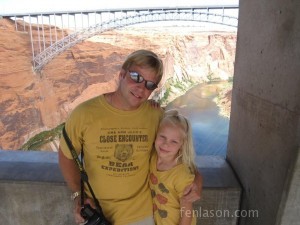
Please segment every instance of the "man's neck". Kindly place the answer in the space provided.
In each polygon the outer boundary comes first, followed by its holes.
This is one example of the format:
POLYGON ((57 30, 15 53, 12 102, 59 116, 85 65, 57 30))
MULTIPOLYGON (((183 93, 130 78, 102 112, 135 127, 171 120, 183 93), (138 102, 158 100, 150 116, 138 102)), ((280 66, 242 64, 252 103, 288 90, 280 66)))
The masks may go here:
POLYGON ((125 103, 127 102, 121 94, 117 91, 113 92, 112 92, 105 94, 105 97, 108 103, 113 107, 117 109, 125 111, 130 111, 135 110, 139 107, 135 108, 131 107, 127 104, 125 103))

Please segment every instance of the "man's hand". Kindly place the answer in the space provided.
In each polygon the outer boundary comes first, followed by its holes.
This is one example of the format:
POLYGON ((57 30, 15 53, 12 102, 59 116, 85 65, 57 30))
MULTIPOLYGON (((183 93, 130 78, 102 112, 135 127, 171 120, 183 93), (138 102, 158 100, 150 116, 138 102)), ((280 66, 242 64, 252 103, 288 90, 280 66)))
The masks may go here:
POLYGON ((192 203, 200 199, 201 195, 200 197, 200 191, 198 187, 195 183, 191 183, 193 184, 188 185, 184 190, 183 196, 181 200, 183 204, 184 202, 188 203, 192 203))
POLYGON ((80 198, 81 198, 80 196, 78 197, 74 200, 74 210, 73 210, 75 222, 77 224, 81 224, 85 222, 84 217, 83 219, 80 213, 81 209, 80 198))
MULTIPOLYGON (((80 214, 82 208, 81 203, 81 196, 78 196, 74 201, 74 216, 76 224, 81 224, 85 223, 85 219, 81 216, 81 212, 80 214)), ((93 208, 95 208, 94 202, 91 199, 87 198, 89 199, 85 199, 84 204, 91 204, 89 205, 93 208)))
POLYGON ((152 99, 147 100, 149 101, 150 105, 154 108, 160 108, 160 104, 156 101, 152 99))

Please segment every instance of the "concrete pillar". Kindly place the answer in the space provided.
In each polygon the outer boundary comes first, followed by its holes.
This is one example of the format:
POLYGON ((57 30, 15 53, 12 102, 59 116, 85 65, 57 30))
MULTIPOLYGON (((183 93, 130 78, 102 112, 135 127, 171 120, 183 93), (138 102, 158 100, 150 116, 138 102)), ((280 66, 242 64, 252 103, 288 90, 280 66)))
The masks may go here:
POLYGON ((241 210, 256 210, 259 214, 250 214, 254 211, 244 211, 239 223, 241 225, 248 225, 299 224, 299 211, 288 211, 291 205, 299 206, 299 191, 294 191, 294 187, 300 187, 299 166, 296 162, 298 155, 300 143, 300 6, 299 0, 240 0, 238 35, 232 101, 232 107, 230 123, 227 157, 237 174, 243 187, 241 210), (298 202, 290 202, 294 198, 298 202))
POLYGON ((295 166, 291 171, 291 178, 287 180, 286 187, 282 195, 281 207, 277 216, 277 221, 276 225, 294 225, 299 224, 299 217, 298 215, 300 211, 300 159, 299 148, 298 150, 298 155, 297 160, 295 166))

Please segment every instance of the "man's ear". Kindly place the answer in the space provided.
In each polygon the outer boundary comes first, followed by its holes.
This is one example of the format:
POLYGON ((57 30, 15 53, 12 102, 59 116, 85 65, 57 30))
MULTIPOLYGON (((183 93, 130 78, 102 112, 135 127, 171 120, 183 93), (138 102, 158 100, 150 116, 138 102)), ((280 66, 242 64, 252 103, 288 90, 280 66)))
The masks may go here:
POLYGON ((126 70, 122 69, 121 70, 119 74, 119 78, 121 79, 122 77, 124 79, 126 75, 126 70))

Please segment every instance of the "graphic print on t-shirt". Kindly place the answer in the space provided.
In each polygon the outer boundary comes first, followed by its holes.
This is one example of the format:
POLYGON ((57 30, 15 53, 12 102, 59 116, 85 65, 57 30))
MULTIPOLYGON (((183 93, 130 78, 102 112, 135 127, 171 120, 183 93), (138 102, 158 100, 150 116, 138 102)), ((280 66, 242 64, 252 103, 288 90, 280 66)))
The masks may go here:
POLYGON ((132 144, 116 144, 115 146, 115 150, 114 157, 119 160, 123 162, 127 161, 132 156, 133 152, 133 148, 132 144))
POLYGON ((138 170, 141 165, 141 159, 138 157, 146 157, 145 153, 149 153, 151 146, 149 146, 148 136, 147 129, 143 128, 102 128, 100 131, 99 144, 97 147, 97 158, 101 160, 101 169, 105 171, 108 176, 117 177, 123 177, 134 176, 138 170))
MULTIPOLYGON (((152 185, 151 192, 152 198, 156 199, 159 204, 153 203, 153 208, 154 214, 157 210, 159 215, 162 218, 167 218, 168 216, 168 212, 160 207, 160 205, 164 205, 168 202, 168 198, 167 198, 169 191, 165 186, 164 184, 160 182, 158 184, 158 178, 152 173, 150 173, 150 181, 152 185)), ((155 200, 154 202, 156 202, 155 200)))

